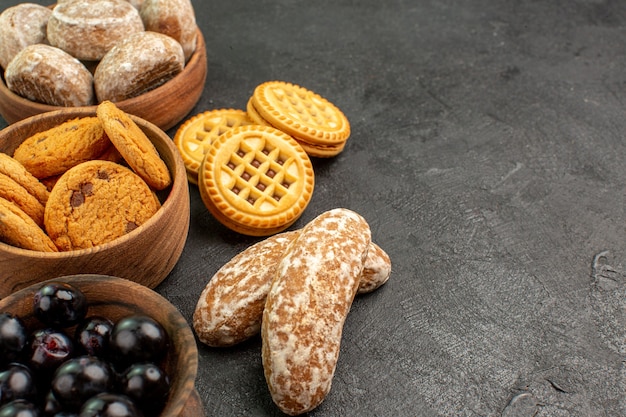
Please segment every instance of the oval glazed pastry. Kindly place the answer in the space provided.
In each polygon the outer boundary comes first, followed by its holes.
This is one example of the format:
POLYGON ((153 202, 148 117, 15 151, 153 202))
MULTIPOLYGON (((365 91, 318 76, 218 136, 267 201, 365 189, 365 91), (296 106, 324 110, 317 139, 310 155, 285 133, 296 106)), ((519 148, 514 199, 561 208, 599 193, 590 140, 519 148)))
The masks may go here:
MULTIPOLYGON (((193 327, 200 341, 212 347, 228 347, 242 342, 260 333, 264 304, 279 263, 291 243, 298 235, 300 231, 290 231, 281 233, 265 239, 249 247, 238 254, 220 268, 209 281, 201 293, 194 312, 193 327)), ((358 294, 369 293, 380 287, 389 279, 391 268, 390 258, 382 248, 371 241, 363 270, 360 276, 358 294)))
POLYGON ((194 314, 193 325, 199 340, 211 347, 228 347, 244 341, 260 332, 262 316, 267 294, 278 264, 288 246, 298 234, 298 232, 284 232, 265 239, 251 246, 234 257, 216 272, 200 295, 194 314))
POLYGON ((320 215, 306 225, 289 248, 279 264, 267 298, 262 321, 262 359, 265 376, 273 401, 283 412, 293 416, 315 409, 324 399, 330 390, 339 354, 343 326, 359 286, 359 279, 371 239, 369 225, 359 214, 346 209, 333 209, 320 215))

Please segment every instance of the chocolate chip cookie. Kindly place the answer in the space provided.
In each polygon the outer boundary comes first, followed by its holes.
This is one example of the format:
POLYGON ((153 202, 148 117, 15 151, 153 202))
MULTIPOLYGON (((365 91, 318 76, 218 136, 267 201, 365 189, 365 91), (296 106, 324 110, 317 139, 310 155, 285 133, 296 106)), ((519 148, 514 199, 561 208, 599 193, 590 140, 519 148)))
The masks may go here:
POLYGON ((92 247, 111 241, 133 231, 151 218, 158 209, 158 202, 149 186, 137 175, 129 169, 110 161, 95 160, 83 163, 69 170, 59 178, 50 194, 44 217, 44 226, 51 239, 60 250, 74 250, 92 247))

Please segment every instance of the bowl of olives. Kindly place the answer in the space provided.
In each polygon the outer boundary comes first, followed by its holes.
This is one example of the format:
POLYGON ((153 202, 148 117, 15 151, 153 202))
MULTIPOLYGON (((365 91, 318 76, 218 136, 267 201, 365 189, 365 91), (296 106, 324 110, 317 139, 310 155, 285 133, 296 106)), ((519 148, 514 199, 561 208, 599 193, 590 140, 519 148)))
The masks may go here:
POLYGON ((60 277, 32 285, 0 300, 0 416, 53 416, 100 417, 122 416, 127 417, 169 416, 178 417, 203 415, 201 404, 194 386, 198 360, 196 343, 189 325, 174 305, 153 290, 129 280, 110 276, 85 274, 60 277))

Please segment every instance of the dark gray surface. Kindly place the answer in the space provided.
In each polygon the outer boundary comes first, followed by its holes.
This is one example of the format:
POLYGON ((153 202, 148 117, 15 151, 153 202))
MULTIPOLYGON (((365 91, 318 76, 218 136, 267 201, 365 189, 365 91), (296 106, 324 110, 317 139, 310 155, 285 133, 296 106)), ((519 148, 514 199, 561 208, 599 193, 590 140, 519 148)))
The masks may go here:
MULTIPOLYGON (((219 107, 243 108, 257 83, 273 79, 290 81, 316 91, 340 107, 352 122, 352 135, 343 153, 331 160, 315 160, 316 186, 312 200, 296 228, 328 209, 345 206, 362 214, 370 223, 375 241, 391 255, 394 270, 388 284, 372 295, 357 298, 345 326, 341 353, 331 392, 312 416, 626 416, 625 188, 626 170, 626 2, 618 0, 501 1, 497 0, 361 1, 230 1, 194 2, 198 22, 206 39, 209 67, 205 91, 193 114, 219 107)), ((263 376, 258 339, 236 348, 219 350, 201 346, 197 387, 209 416, 281 416, 270 399, 263 376)), ((233 234, 218 224, 203 207, 196 187, 191 187, 191 233, 179 264, 158 289, 190 319, 200 292, 213 273, 233 256, 257 240, 233 234)), ((1 9, 18 2, 1 0, 1 9)))

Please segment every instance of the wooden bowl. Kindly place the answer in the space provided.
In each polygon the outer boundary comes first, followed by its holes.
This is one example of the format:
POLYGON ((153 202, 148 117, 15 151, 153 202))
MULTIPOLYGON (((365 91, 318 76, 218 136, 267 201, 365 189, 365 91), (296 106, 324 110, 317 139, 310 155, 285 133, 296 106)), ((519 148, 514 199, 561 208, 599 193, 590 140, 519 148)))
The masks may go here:
MULTIPOLYGON (((97 315, 106 317, 115 322, 124 316, 132 314, 144 314, 150 316, 162 325, 168 334, 170 345, 163 367, 170 378, 171 388, 167 403, 161 416, 178 416, 189 415, 182 412, 188 402, 193 401, 194 387, 198 362, 197 346, 192 332, 187 322, 174 305, 154 291, 134 282, 110 276, 96 275, 74 275, 58 278, 54 280, 66 282, 78 288, 86 295, 88 303, 88 316, 97 315)), ((21 318, 29 330, 42 326, 34 316, 32 303, 34 294, 44 283, 39 283, 23 289, 5 298, 0 301, 0 312, 8 312, 21 318)), ((73 335, 73 330, 69 329, 68 335, 73 335)))
MULTIPOLYGON (((166 83, 140 96, 115 103, 122 110, 151 122, 164 130, 170 129, 186 116, 193 108, 198 101, 204 89, 207 71, 207 60, 205 43, 202 33, 198 30, 196 51, 191 56, 182 72, 166 83)), ((49 105, 31 101, 14 93, 7 88, 3 75, 0 79, 0 115, 10 124, 34 115, 61 109, 67 109, 67 107, 49 105)), ((96 106, 73 107, 73 108, 95 110, 96 106)))
MULTIPOLYGON (((135 116, 131 116, 155 146, 169 169, 173 180, 171 186, 159 194, 163 206, 147 222, 131 232, 110 242, 88 249, 60 252, 41 252, 23 249, 0 242, 0 299, 17 290, 41 281, 61 276, 85 273, 110 275, 125 278, 153 288, 165 279, 180 257, 188 234, 190 210, 189 189, 183 161, 169 136, 153 124, 135 116)), ((12 155, 17 146, 28 137, 70 119, 95 115, 95 111, 87 108, 70 108, 42 114, 17 122, 0 131, 0 151, 12 155)))

